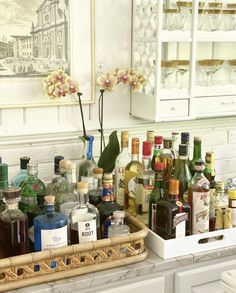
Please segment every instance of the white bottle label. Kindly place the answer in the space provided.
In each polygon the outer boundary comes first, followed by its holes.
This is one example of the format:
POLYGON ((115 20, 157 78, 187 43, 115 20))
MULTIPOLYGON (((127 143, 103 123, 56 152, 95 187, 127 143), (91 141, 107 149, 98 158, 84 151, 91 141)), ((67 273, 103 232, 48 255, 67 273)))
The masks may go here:
POLYGON ((91 175, 90 177, 81 176, 81 181, 88 183, 88 190, 92 190, 94 186, 94 179, 91 175))
POLYGON ((186 235, 186 221, 188 218, 188 214, 184 212, 185 213, 179 213, 174 216, 173 223, 173 228, 176 228, 176 238, 185 237, 186 235))
POLYGON ((89 221, 82 221, 78 222, 78 229, 79 243, 83 243, 91 241, 96 241, 97 239, 97 234, 96 219, 89 221))
POLYGON ((209 232, 209 213, 210 197, 209 192, 193 192, 193 200, 192 221, 192 225, 193 229, 192 234, 196 234, 209 232))
POLYGON ((49 230, 41 230, 41 250, 47 250, 56 248, 66 246, 68 245, 68 241, 67 236, 68 236, 67 229, 67 225, 61 228, 49 230))
POLYGON ((120 168, 117 169, 116 178, 116 189, 117 203, 121 205, 123 208, 124 204, 125 192, 124 185, 125 175, 124 177, 125 172, 125 168, 120 167, 120 168))

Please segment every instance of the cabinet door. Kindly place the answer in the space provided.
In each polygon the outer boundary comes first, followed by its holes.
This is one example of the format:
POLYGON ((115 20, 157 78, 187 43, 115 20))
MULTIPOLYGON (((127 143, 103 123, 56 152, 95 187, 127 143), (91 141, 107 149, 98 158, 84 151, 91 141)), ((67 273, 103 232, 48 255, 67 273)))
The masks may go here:
POLYGON ((210 265, 204 265, 200 267, 194 269, 190 269, 186 271, 177 272, 175 276, 175 293, 198 293, 209 292, 220 293, 224 292, 220 286, 219 282, 221 277, 221 273, 224 271, 235 268, 236 264, 236 259, 227 261, 210 265))

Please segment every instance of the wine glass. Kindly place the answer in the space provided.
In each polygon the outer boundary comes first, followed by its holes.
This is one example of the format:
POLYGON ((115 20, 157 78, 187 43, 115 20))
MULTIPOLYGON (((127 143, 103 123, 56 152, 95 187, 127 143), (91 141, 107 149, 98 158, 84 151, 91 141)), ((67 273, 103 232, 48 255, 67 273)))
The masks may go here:
POLYGON ((223 15, 223 20, 224 28, 226 31, 233 30, 235 29, 236 21, 236 10, 224 10, 222 11, 223 15))
MULTIPOLYGON (((176 26, 177 24, 177 28, 181 30, 185 30, 186 24, 189 25, 190 19, 190 7, 192 7, 192 2, 184 1, 177 1, 176 4, 179 10, 178 16, 178 20, 176 26)), ((186 28, 189 29, 189 27, 186 28)))
POLYGON ((183 88, 184 84, 184 76, 189 70, 189 62, 190 64, 189 60, 176 60, 176 64, 177 72, 178 72, 180 77, 179 84, 179 88, 183 88))
POLYGON ((164 12, 163 27, 164 30, 170 30, 168 31, 174 30, 176 22, 176 19, 177 9, 170 9, 164 8, 163 11, 164 12))
POLYGON ((231 81, 234 83, 236 83, 235 79, 236 67, 236 59, 232 59, 227 61, 230 67, 232 75, 231 76, 231 81))
MULTIPOLYGON (((211 31, 216 31, 220 29, 220 27, 222 19, 222 10, 220 9, 209 9, 207 10, 206 10, 208 17, 209 22, 208 25, 208 30, 211 31)), ((217 3, 216 3, 214 4, 219 4, 217 3)), ((210 6, 210 3, 209 4, 210 6)))
POLYGON ((170 75, 174 72, 174 70, 176 67, 176 61, 166 61, 162 60, 161 63, 161 73, 163 80, 163 87, 165 88, 169 88, 168 80, 170 75))
POLYGON ((206 59, 202 60, 199 60, 197 61, 200 68, 206 75, 207 79, 206 86, 210 86, 212 82, 212 78, 215 72, 216 72, 220 69, 224 62, 224 60, 216 59, 206 59))

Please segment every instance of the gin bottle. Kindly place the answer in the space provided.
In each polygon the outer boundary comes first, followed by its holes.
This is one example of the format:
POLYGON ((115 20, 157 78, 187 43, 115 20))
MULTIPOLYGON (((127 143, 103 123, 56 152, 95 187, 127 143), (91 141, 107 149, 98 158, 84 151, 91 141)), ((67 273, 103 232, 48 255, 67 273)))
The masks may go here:
POLYGON ((115 164, 115 192, 117 196, 117 202, 121 205, 119 206, 124 207, 125 201, 125 168, 129 162, 130 162, 131 158, 128 147, 129 140, 129 136, 128 131, 122 131, 121 134, 121 151, 119 155, 117 156, 115 164))
POLYGON ((115 237, 126 236, 130 234, 130 230, 129 226, 124 224, 125 212, 123 211, 114 211, 113 214, 113 220, 111 226, 109 226, 108 231, 108 237, 115 237))
POLYGON ((0 212, 5 210, 5 205, 3 201, 3 196, 2 192, 4 188, 8 186, 8 165, 4 163, 0 163, 0 212))
POLYGON ((91 189, 88 193, 89 203, 95 206, 97 206, 101 201, 102 186, 103 168, 98 168, 98 167, 93 169, 94 185, 93 189, 91 189))
POLYGON ((21 197, 19 205, 21 211, 27 214, 28 210, 35 207, 37 204, 37 195, 39 195, 44 196, 46 193, 46 189, 44 184, 38 177, 38 164, 36 163, 29 163, 27 166, 28 177, 21 183, 21 188, 20 195, 21 197))
POLYGON ((5 209, 0 215, 0 258, 4 258, 12 256, 15 256, 28 253, 29 252, 28 233, 28 220, 26 215, 21 212, 18 208, 18 204, 20 197, 20 187, 6 187, 3 192, 3 196, 5 203, 5 209))
POLYGON ((79 199, 79 204, 71 211, 70 218, 70 234, 71 244, 85 243, 91 241, 97 241, 97 231, 99 228, 99 214, 97 208, 92 205, 88 202, 88 182, 77 182, 77 188, 79 199))
POLYGON ((22 182, 26 179, 28 175, 27 170, 27 164, 29 163, 30 159, 29 157, 25 156, 24 157, 20 157, 20 169, 17 174, 13 177, 12 181, 12 185, 16 186, 20 186, 22 182))
POLYGON ((68 245, 67 234, 68 236, 67 227, 67 220, 66 216, 61 213, 55 211, 55 196, 51 195, 44 196, 45 214, 43 215, 38 215, 34 220, 34 245, 35 251, 47 250, 56 248, 66 246, 68 245))
POLYGON ((92 136, 88 136, 86 137, 87 147, 87 151, 86 158, 80 163, 79 168, 79 181, 87 182, 89 190, 91 190, 93 187, 93 169, 97 166, 93 158, 93 145, 94 137, 92 136))

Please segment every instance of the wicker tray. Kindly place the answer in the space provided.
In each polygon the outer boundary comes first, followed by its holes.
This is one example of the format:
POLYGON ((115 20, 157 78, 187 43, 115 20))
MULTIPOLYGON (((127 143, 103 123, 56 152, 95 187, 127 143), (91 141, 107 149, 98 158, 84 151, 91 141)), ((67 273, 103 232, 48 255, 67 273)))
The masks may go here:
POLYGON ((5 258, 0 260, 0 292, 37 284, 89 273, 125 265, 137 262, 143 260, 147 257, 147 250, 144 244, 144 239, 148 233, 147 227, 133 217, 126 215, 125 221, 130 227, 132 233, 128 236, 100 240, 82 244, 73 245, 61 248, 22 255, 13 257, 5 258), (55 268, 51 268, 52 261, 56 262, 55 268))

